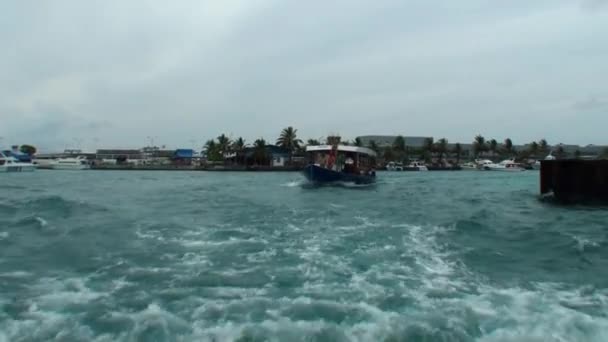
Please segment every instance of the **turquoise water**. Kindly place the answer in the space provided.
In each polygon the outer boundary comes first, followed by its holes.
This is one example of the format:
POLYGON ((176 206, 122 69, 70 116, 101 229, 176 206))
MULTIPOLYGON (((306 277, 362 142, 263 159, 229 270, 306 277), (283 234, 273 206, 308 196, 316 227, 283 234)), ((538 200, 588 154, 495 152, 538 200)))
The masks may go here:
POLYGON ((538 201, 538 173, 507 174, 476 172, 379 173, 379 183, 372 188, 302 188, 300 175, 292 173, 116 172, 39 171, 31 174, 0 175, 0 341, 503 341, 608 341, 608 212, 606 208, 556 206, 538 201))

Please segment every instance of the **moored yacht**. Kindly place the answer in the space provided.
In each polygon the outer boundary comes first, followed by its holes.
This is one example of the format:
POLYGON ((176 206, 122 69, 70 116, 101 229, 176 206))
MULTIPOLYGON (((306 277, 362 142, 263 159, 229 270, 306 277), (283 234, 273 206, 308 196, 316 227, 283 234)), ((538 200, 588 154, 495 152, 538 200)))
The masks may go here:
POLYGON ((460 165, 460 166, 462 170, 479 170, 478 166, 476 163, 472 162, 469 162, 465 163, 460 165))
POLYGON ((497 164, 493 163, 489 164, 484 164, 483 167, 484 170, 492 171, 496 171, 515 172, 525 171, 525 169, 521 164, 517 163, 513 160, 505 160, 497 164))
POLYGON ((405 169, 405 170, 410 171, 429 171, 427 166, 423 163, 418 161, 411 161, 405 169))
POLYGON ((36 167, 34 164, 20 161, 16 158, 12 156, 8 156, 1 152, 0 153, 0 173, 9 172, 28 172, 35 171, 36 167))
POLYGON ((61 158, 51 161, 48 166, 50 169, 59 170, 82 170, 89 169, 90 166, 86 158, 80 156, 75 158, 71 157, 61 158))
POLYGON ((392 162, 387 163, 386 167, 387 171, 404 171, 404 168, 402 163, 392 162))

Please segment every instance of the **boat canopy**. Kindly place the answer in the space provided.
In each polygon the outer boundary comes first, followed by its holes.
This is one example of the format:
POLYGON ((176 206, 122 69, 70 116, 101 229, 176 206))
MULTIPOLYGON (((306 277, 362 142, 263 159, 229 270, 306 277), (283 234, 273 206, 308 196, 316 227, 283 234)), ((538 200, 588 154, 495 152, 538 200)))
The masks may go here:
MULTIPOLYGON (((371 156, 376 158, 376 152, 371 149, 365 147, 353 146, 341 145, 337 145, 337 152, 347 152, 363 154, 371 156)), ((331 151, 334 147, 331 145, 320 145, 316 146, 306 146, 306 152, 312 152, 331 151)))

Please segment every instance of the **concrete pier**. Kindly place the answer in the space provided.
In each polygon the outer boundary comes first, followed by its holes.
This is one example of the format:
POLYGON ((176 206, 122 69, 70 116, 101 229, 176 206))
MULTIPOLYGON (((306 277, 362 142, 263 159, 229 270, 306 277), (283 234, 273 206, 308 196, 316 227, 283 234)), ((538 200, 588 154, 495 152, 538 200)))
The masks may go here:
POLYGON ((540 189, 541 195, 548 195, 552 194, 557 201, 568 203, 601 202, 608 203, 608 160, 547 160, 541 161, 540 182, 540 189))

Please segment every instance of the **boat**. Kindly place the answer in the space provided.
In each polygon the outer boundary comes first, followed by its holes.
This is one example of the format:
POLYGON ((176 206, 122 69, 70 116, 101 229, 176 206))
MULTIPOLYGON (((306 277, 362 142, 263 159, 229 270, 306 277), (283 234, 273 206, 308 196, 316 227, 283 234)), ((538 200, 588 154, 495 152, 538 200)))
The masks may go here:
POLYGON ((402 163, 393 162, 389 162, 386 166, 387 171, 404 171, 404 168, 402 163))
POLYGON ((418 161, 413 161, 404 169, 407 171, 429 171, 428 167, 423 163, 418 161))
POLYGON ((375 183, 376 178, 375 164, 376 152, 368 148, 355 146, 333 145, 319 145, 317 146, 307 146, 306 148, 309 164, 303 169, 303 174, 310 183, 317 185, 330 184, 335 183, 342 184, 346 183, 360 185, 375 183))
POLYGON ((473 171, 479 170, 479 168, 477 164, 473 162, 468 162, 461 165, 460 166, 462 170, 475 170, 473 171))
POLYGON ((517 163, 513 160, 505 160, 497 164, 493 163, 489 164, 485 164, 483 165, 483 169, 489 171, 517 172, 524 171, 525 171, 525 169, 521 164, 517 163))
POLYGON ((16 158, 12 156, 8 156, 0 151, 0 173, 7 172, 31 172, 36 170, 36 166, 34 164, 20 161, 16 158))
POLYGON ((56 159, 49 163, 48 168, 56 170, 82 170, 89 169, 90 166, 86 158, 81 156, 76 157, 68 157, 56 159))
MULTIPOLYGON (((536 160, 532 165, 533 169, 536 170, 540 170, 541 166, 541 162, 540 160, 536 160)), ((543 159, 546 160, 556 160, 556 157, 554 156, 552 151, 543 159)))

